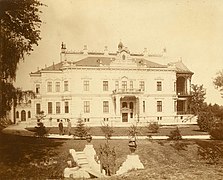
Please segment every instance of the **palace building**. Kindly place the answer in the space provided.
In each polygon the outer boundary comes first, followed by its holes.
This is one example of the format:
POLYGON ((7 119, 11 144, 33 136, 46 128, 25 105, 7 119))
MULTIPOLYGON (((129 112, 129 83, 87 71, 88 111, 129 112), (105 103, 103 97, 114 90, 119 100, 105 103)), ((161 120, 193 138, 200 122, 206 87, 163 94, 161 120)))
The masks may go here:
POLYGON ((117 52, 110 53, 106 46, 103 52, 89 52, 86 45, 82 51, 68 51, 63 43, 62 44, 59 62, 30 74, 32 85, 32 90, 36 93, 36 97, 32 99, 27 111, 19 106, 16 110, 17 121, 36 121, 35 117, 40 111, 44 111, 46 116, 45 119, 50 119, 55 124, 61 119, 69 119, 75 123, 80 117, 88 124, 94 126, 99 126, 105 121, 110 123, 114 126, 128 126, 136 122, 143 124, 150 122, 157 122, 161 124, 195 123, 194 116, 190 114, 189 104, 191 96, 190 87, 191 89, 191 80, 193 73, 184 65, 182 61, 171 62, 166 65, 160 63, 165 57, 165 51, 161 54, 151 54, 145 48, 143 53, 131 53, 120 41, 117 52))

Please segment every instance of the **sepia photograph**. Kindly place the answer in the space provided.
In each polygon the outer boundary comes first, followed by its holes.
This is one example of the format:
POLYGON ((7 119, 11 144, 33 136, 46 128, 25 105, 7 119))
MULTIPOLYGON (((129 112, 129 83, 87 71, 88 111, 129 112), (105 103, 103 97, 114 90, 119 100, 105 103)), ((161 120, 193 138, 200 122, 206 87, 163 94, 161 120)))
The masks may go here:
POLYGON ((223 1, 218 0, 83 0, 0 0, 0 179, 5 180, 46 180, 96 179, 105 180, 145 180, 162 179, 179 180, 196 179, 200 180, 223 179, 223 1))

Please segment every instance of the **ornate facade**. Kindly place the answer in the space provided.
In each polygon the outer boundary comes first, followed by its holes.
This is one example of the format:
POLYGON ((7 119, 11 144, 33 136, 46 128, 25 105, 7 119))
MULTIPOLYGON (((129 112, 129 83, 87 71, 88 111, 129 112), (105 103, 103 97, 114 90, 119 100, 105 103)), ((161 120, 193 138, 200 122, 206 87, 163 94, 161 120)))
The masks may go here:
POLYGON ((129 125, 136 122, 143 124, 147 122, 156 121, 161 124, 170 124, 187 122, 191 122, 193 117, 190 113, 188 106, 191 95, 190 94, 191 78, 193 74, 181 61, 173 62, 166 65, 158 63, 165 57, 165 53, 158 55, 150 54, 146 49, 140 54, 132 53, 120 42, 118 46, 118 51, 111 54, 105 46, 104 52, 89 52, 86 45, 81 52, 72 52, 67 50, 64 43, 62 44, 59 63, 49 66, 30 74, 31 79, 33 86, 33 90, 36 94, 36 98, 31 101, 31 119, 35 121, 35 115, 44 110, 47 119, 51 119, 55 123, 60 119, 69 119, 75 123, 80 116, 87 124, 94 126, 100 125, 104 121, 108 121, 114 126, 121 126, 129 125))

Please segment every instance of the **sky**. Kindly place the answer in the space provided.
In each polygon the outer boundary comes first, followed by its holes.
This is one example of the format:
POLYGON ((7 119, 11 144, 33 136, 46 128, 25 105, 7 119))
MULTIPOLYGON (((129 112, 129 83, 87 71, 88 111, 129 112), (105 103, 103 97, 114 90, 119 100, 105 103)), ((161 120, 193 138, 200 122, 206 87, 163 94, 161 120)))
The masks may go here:
POLYGON ((41 8, 43 12, 41 16, 43 23, 41 27, 41 35, 42 39, 31 54, 32 55, 26 57, 24 62, 20 62, 17 73, 17 79, 15 85, 22 88, 24 90, 31 89, 31 85, 29 77, 29 72, 35 72, 38 67, 41 68, 60 62, 60 53, 61 43, 64 42, 68 50, 82 50, 85 44, 89 50, 96 51, 104 51, 104 46, 108 46, 109 51, 115 52, 120 41, 132 52, 142 52, 146 47, 150 53, 160 53, 165 47, 167 51, 168 61, 179 59, 181 58, 183 62, 194 74, 192 80, 192 84, 203 84, 206 91, 206 102, 215 104, 223 105, 223 98, 221 98, 219 91, 214 88, 213 79, 218 71, 223 69, 223 1, 221 0, 155 0, 56 0, 41 0, 46 6, 41 8))

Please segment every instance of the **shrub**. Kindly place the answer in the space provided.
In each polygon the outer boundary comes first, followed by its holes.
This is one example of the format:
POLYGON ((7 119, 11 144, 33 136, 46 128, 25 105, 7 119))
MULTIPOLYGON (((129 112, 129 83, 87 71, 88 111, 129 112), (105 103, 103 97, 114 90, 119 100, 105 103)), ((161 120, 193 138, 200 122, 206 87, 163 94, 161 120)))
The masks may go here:
POLYGON ((77 125, 75 129, 74 135, 81 138, 87 137, 85 136, 88 134, 89 130, 90 129, 86 127, 85 124, 82 119, 80 119, 77 121, 77 125))
POLYGON ((43 123, 42 122, 38 122, 36 127, 34 128, 36 129, 35 136, 41 137, 45 137, 47 134, 48 133, 43 123))
POLYGON ((132 137, 137 135, 139 132, 138 131, 138 127, 137 126, 133 124, 134 125, 132 125, 128 128, 128 132, 129 136, 133 136, 132 137))
POLYGON ((100 145, 99 150, 99 155, 98 155, 101 165, 102 169, 104 169, 106 174, 106 175, 111 176, 109 175, 115 174, 115 168, 116 164, 115 162, 116 158, 116 154, 115 149, 114 147, 110 147, 108 143, 105 143, 104 146, 100 145))
POLYGON ((101 127, 100 127, 105 136, 105 137, 107 140, 111 138, 111 137, 114 132, 113 127, 112 127, 107 124, 103 123, 101 127))
POLYGON ((151 122, 153 123, 149 123, 149 125, 147 127, 149 131, 149 133, 157 133, 159 129, 159 126, 157 122, 151 122))
POLYGON ((214 115, 213 113, 209 111, 210 112, 201 112, 198 114, 198 118, 197 122, 199 127, 201 131, 209 131, 214 121, 214 115))
POLYGON ((223 121, 218 121, 220 120, 216 121, 216 122, 212 124, 214 125, 210 128, 209 133, 211 137, 211 139, 223 140, 223 121))
POLYGON ((175 128, 177 129, 170 131, 170 132, 169 138, 167 139, 172 140, 181 140, 182 138, 180 131, 178 127, 175 128))

